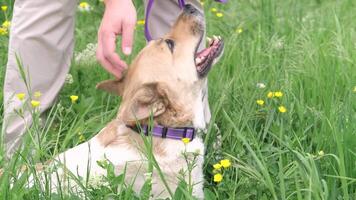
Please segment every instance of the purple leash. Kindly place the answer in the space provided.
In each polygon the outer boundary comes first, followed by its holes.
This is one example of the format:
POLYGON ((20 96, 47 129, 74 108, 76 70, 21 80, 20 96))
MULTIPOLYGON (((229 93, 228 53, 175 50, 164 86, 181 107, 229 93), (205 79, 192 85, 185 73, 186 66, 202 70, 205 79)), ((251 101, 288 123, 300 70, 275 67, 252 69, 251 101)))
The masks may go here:
MULTIPOLYGON (((144 30, 146 39, 148 41, 152 40, 152 37, 149 31, 148 24, 149 16, 151 11, 152 5, 153 7, 154 0, 149 0, 147 5, 145 17, 145 28, 144 26, 145 32, 144 30)), ((182 8, 184 7, 186 3, 185 4, 185 0, 178 0, 178 2, 180 9, 184 9, 182 8)), ((229 1, 227 0, 214 0, 217 2, 223 3, 227 3, 229 1)))

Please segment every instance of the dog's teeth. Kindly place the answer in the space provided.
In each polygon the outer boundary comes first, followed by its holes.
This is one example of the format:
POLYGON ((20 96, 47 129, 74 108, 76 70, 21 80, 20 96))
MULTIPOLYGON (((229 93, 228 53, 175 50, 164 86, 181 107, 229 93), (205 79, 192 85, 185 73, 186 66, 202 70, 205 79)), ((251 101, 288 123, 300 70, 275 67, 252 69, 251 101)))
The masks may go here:
POLYGON ((214 35, 213 36, 214 40, 218 40, 218 37, 214 35))
POLYGON ((211 43, 212 39, 209 37, 206 38, 209 44, 211 43))
POLYGON ((195 59, 196 63, 198 64, 202 61, 201 58, 199 58, 199 57, 195 59))
POLYGON ((218 39, 221 40, 221 36, 218 36, 218 39))

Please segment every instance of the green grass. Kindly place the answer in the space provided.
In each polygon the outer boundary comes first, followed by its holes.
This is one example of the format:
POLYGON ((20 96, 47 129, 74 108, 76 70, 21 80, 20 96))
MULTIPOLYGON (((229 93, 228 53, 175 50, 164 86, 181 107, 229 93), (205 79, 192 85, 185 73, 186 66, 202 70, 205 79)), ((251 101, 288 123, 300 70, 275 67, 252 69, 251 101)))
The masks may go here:
MULTIPOLYGON (((221 35, 225 41, 225 55, 209 75, 210 102, 213 113, 212 121, 204 140, 207 147, 204 168, 207 199, 314 199, 356 199, 356 92, 352 92, 356 84, 356 2, 352 0, 305 0, 295 1, 273 0, 238 1, 232 0, 225 6, 205 0, 208 34, 221 35), (224 172, 224 179, 219 185, 213 182, 212 166, 220 158, 229 158, 234 165, 224 172), (222 134, 222 148, 214 151, 212 147, 217 137, 217 132, 222 134), (269 99, 266 94, 270 91, 282 91, 284 95, 280 98, 269 99), (214 7, 225 15, 219 19, 209 10, 214 7), (284 105, 287 109, 286 113, 277 112, 280 105, 284 105), (255 86, 258 82, 266 83, 266 88, 260 89, 255 86), (266 105, 260 106, 256 104, 256 99, 263 99, 266 105), (240 27, 243 31, 238 33, 240 27)), ((37 188, 25 189, 26 179, 17 178, 15 169, 24 164, 30 165, 46 159, 79 143, 79 134, 87 139, 93 136, 109 121, 114 118, 119 100, 115 97, 95 90, 95 83, 110 77, 98 64, 73 62, 71 72, 74 80, 73 84, 66 84, 59 97, 58 102, 48 114, 45 128, 33 127, 29 132, 40 136, 40 148, 36 148, 35 154, 30 157, 25 149, 22 157, 15 157, 9 162, 5 162, 3 153, 0 153, 0 166, 7 169, 6 175, 0 178, 0 199, 21 198, 34 199, 41 198, 75 199, 76 193, 72 191, 65 195, 55 195, 37 188), (80 95, 79 103, 72 106, 68 97, 73 94, 80 95)), ((89 0, 94 9, 91 13, 77 13, 77 19, 75 52, 81 52, 89 43, 96 43, 96 35, 103 9, 102 4, 89 0)), ((97 188, 84 184, 86 198, 94 199, 112 196, 119 199, 132 199, 134 195, 130 189, 120 192, 113 187, 121 184, 122 177, 108 176, 106 182, 110 185, 97 188)), ((0 66, 4 66, 6 62, 7 36, 0 36, 0 66)), ((143 27, 137 26, 134 55, 144 46, 143 27)), ((5 67, 0 67, 0 84, 3 84, 5 67)), ((143 17, 143 7, 138 0, 139 20, 143 17)), ((33 148, 31 140, 27 138, 28 147, 33 148)), ((133 56, 124 59, 130 62, 133 56)), ((5 18, 0 15, 0 22, 5 18)))

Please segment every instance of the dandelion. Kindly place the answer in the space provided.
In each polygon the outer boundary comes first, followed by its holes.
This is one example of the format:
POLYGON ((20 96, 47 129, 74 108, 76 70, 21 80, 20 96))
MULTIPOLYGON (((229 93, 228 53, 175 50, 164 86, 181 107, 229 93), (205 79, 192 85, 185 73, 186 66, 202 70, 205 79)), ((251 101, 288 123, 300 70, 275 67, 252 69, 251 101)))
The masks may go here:
POLYGON ((32 100, 31 103, 32 107, 36 108, 37 107, 40 105, 40 102, 35 100, 32 100))
POLYGON ((283 96, 283 93, 280 91, 278 91, 274 93, 274 96, 279 98, 283 96))
POLYGON ((356 93, 356 86, 354 86, 353 91, 354 92, 356 93))
POLYGON ((35 99, 36 98, 40 98, 42 95, 43 94, 39 91, 36 91, 34 94, 35 99))
POLYGON ((215 14, 217 15, 216 16, 220 18, 223 17, 223 13, 219 12, 215 14))
POLYGON ((0 27, 0 35, 3 36, 7 35, 8 34, 8 30, 6 28, 0 27))
POLYGON ((238 34, 242 33, 243 31, 243 29, 241 28, 237 28, 236 31, 238 34))
POLYGON ((258 88, 263 89, 267 86, 263 83, 257 83, 256 86, 258 88))
POLYGON ((71 101, 73 104, 76 103, 79 98, 79 97, 75 95, 71 95, 70 97, 71 101))
POLYGON ((274 92, 268 92, 267 97, 269 98, 273 98, 275 96, 274 92))
POLYGON ((288 110, 283 106, 279 106, 278 108, 279 112, 284 113, 288 110))
POLYGON ((216 11, 217 13, 217 9, 215 8, 211 8, 211 12, 215 13, 216 11))
POLYGON ((220 161, 221 166, 225 168, 227 168, 231 166, 231 164, 230 160, 226 159, 224 159, 220 161))
POLYGON ((323 150, 320 150, 318 153, 319 156, 324 156, 325 155, 323 150))
POLYGON ((6 5, 2 5, 4 6, 1 6, 1 10, 4 12, 6 12, 8 8, 6 5))
POLYGON ((264 104, 264 100, 259 99, 259 100, 256 101, 257 104, 261 106, 265 105, 264 104))
POLYGON ((222 174, 218 173, 214 175, 214 182, 218 182, 217 183, 221 182, 223 178, 222 174))
POLYGON ((21 101, 23 101, 25 97, 25 93, 19 93, 15 95, 17 96, 16 97, 21 101))
POLYGON ((216 171, 217 170, 221 169, 222 165, 219 163, 217 163, 213 165, 213 167, 216 171))
POLYGON ((145 20, 138 20, 137 23, 137 25, 145 25, 145 20))
POLYGON ((89 3, 85 2, 81 2, 78 6, 79 11, 84 12, 90 12, 92 9, 89 3))
POLYGON ((188 144, 190 142, 190 138, 182 138, 182 142, 185 144, 188 144))
POLYGON ((9 29, 10 25, 11 27, 11 22, 7 20, 2 23, 2 27, 6 29, 9 29))

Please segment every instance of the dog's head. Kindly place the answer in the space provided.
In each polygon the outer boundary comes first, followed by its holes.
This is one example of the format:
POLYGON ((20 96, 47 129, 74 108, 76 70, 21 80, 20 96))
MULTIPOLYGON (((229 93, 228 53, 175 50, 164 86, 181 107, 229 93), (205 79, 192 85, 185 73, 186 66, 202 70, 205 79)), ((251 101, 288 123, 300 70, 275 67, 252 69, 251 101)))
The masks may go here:
POLYGON ((162 38, 150 41, 146 47, 142 50, 134 60, 128 70, 125 77, 121 80, 111 80, 102 82, 97 85, 97 88, 122 96, 122 103, 118 115, 125 123, 131 125, 135 124, 137 120, 143 122, 153 115, 155 123, 167 126, 189 126, 193 125, 198 128, 205 128, 202 99, 203 97, 203 89, 206 77, 211 67, 222 53, 223 49, 223 43, 221 39, 217 37, 209 41, 209 47, 199 52, 198 48, 203 39, 205 28, 203 16, 197 9, 188 4, 184 7, 183 11, 169 32, 162 38))

